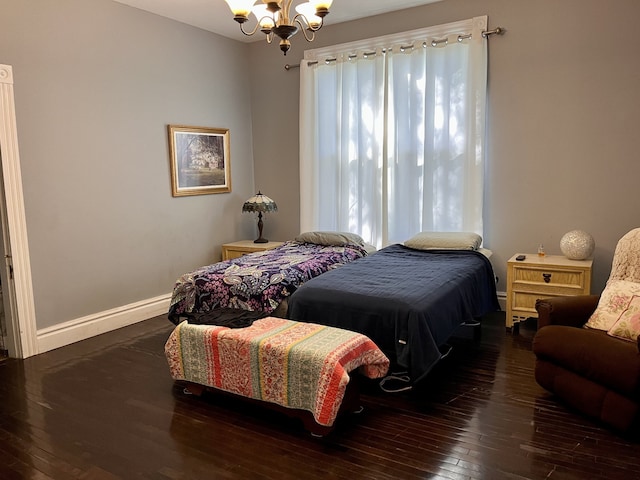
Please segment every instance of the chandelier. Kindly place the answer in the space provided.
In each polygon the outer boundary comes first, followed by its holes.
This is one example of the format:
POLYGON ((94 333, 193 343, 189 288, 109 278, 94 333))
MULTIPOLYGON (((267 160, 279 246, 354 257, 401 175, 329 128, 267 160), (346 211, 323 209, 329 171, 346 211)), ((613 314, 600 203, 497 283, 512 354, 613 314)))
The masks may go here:
POLYGON ((225 0, 234 14, 234 20, 240 24, 240 29, 245 35, 250 36, 254 34, 259 30, 266 35, 267 43, 271 43, 275 35, 280 38, 280 48, 285 56, 291 45, 289 39, 301 29, 306 40, 310 42, 314 40, 315 34, 323 25, 323 19, 328 13, 333 0, 310 0, 296 6, 293 19, 290 12, 293 0, 279 0, 275 1, 263 0, 255 6, 255 0, 225 0), (254 14, 257 20, 255 27, 250 31, 245 30, 244 24, 248 21, 250 12, 254 14))

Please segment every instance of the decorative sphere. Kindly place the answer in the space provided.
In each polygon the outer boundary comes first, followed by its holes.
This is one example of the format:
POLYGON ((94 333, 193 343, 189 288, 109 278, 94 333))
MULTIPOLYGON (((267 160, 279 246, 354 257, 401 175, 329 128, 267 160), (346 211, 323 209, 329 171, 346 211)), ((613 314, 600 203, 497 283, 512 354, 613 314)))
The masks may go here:
POLYGON ((574 260, 584 260, 591 256, 595 248, 595 242, 592 236, 587 232, 580 230, 574 230, 565 234, 560 241, 560 248, 563 254, 568 258, 574 260))

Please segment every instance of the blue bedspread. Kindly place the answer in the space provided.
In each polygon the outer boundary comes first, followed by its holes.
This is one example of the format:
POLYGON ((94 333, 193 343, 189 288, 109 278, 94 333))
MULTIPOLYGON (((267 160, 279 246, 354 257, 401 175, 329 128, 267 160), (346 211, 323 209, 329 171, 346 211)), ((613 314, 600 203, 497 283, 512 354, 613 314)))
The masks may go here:
POLYGON ((322 275, 302 285, 289 299, 288 317, 294 320, 312 322, 352 330, 368 336, 401 368, 407 370, 413 382, 423 379, 441 357, 439 346, 443 345, 460 325, 467 321, 472 321, 489 312, 499 310, 493 269, 487 257, 476 251, 437 250, 423 251, 411 249, 402 245, 392 245, 358 261, 322 275))

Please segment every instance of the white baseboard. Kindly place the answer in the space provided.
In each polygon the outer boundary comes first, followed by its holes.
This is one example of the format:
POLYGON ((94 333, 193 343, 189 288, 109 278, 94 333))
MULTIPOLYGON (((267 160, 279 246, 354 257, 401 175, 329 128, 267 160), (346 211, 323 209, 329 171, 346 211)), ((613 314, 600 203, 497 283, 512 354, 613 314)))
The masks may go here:
MULTIPOLYGON (((140 322, 168 312, 171 294, 167 294, 84 317, 42 329, 37 330, 37 341, 38 353, 42 353, 102 334, 120 328, 140 322)), ((506 292, 497 292, 498 301, 502 310, 506 312, 506 292)))
POLYGON ((111 331, 143 321, 168 312, 171 294, 167 294, 80 318, 42 329, 37 330, 37 343, 38 353, 42 353, 102 334, 111 331))
POLYGON ((501 310, 506 312, 506 302, 507 296, 506 292, 497 292, 498 301, 500 305, 501 309, 501 310))

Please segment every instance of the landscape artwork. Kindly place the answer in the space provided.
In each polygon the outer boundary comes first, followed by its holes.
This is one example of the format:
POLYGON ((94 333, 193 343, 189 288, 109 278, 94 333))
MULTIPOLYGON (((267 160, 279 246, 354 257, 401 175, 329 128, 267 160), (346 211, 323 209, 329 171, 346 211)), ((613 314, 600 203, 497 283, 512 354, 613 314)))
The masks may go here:
POLYGON ((171 170, 172 192, 173 197, 181 196, 231 192, 231 186, 229 144, 229 130, 225 129, 176 125, 168 125, 171 170))

